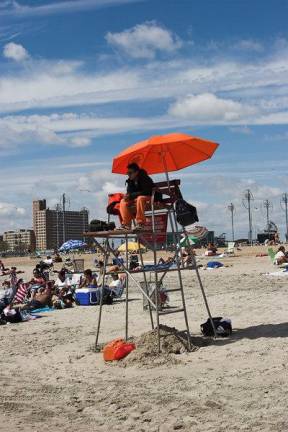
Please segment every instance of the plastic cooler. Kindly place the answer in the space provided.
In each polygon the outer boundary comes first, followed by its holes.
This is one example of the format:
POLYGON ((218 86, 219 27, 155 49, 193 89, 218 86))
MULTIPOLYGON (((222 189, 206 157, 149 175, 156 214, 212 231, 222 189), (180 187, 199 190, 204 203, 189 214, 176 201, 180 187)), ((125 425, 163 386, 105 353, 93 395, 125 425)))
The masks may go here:
POLYGON ((80 305, 85 306, 89 306, 98 304, 99 289, 97 288, 82 288, 80 289, 76 289, 75 292, 76 299, 79 303, 80 305))

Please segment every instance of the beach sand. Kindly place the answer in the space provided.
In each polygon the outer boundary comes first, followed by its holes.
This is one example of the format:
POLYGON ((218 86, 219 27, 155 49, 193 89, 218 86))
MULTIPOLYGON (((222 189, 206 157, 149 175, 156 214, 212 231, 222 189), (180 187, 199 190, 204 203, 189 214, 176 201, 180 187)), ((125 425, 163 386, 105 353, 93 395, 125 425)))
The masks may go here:
MULTIPOLYGON (((185 291, 191 331, 198 349, 188 354, 184 353, 165 360, 144 365, 139 362, 104 363, 102 355, 93 351, 98 312, 98 307, 76 307, 72 309, 43 313, 43 317, 34 321, 0 327, 1 352, 0 357, 1 390, 0 395, 0 431, 82 432, 105 431, 169 432, 174 430, 200 432, 240 431, 283 432, 288 430, 287 396, 288 340, 288 278, 269 278, 263 273, 275 270, 268 257, 256 258, 259 248, 246 248, 233 257, 221 261, 232 266, 210 271, 200 270, 213 316, 231 317, 234 331, 230 339, 202 340, 199 325, 208 318, 194 271, 184 271, 185 291)), ((104 307, 101 337, 101 343, 124 336, 125 303, 121 301, 104 307)), ((130 288, 129 323, 130 335, 138 336, 150 329, 148 312, 144 312, 142 306, 142 296, 132 284, 130 288)), ((161 318, 162 323, 183 330, 184 325, 182 313, 161 318)), ((19 259, 16 264, 31 273, 33 261, 28 259, 19 259)), ((180 305, 179 292, 170 295, 170 305, 180 305)), ((167 287, 176 286, 176 276, 171 272, 167 278, 167 287)), ((92 256, 86 256, 87 266, 91 265, 92 256)))

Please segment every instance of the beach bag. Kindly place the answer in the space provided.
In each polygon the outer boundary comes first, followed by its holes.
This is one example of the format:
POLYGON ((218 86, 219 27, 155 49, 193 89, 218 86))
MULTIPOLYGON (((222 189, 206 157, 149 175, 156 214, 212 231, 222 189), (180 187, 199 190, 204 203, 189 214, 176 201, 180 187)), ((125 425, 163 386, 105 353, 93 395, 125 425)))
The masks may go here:
POLYGON ((182 199, 178 199, 175 204, 176 217, 177 221, 180 225, 185 226, 191 225, 199 221, 196 207, 195 207, 184 200, 182 199))
POLYGON ((95 219, 90 222, 89 230, 93 232, 98 232, 114 230, 115 228, 115 224, 114 222, 110 222, 108 223, 105 221, 95 219))
POLYGON ((132 351, 136 348, 135 344, 126 342, 122 339, 115 339, 106 345, 103 349, 103 355, 104 361, 112 361, 119 360, 125 357, 132 351))
MULTIPOLYGON (((231 335, 232 333, 232 325, 231 320, 226 318, 220 317, 215 317, 211 319, 213 320, 217 335, 223 337, 227 337, 231 335)), ((206 322, 200 325, 201 333, 205 336, 214 336, 214 331, 209 317, 206 322)))
POLYGON ((109 194, 108 199, 108 204, 106 209, 108 214, 115 215, 119 215, 120 213, 120 201, 123 199, 124 195, 123 193, 115 193, 113 194, 109 194))

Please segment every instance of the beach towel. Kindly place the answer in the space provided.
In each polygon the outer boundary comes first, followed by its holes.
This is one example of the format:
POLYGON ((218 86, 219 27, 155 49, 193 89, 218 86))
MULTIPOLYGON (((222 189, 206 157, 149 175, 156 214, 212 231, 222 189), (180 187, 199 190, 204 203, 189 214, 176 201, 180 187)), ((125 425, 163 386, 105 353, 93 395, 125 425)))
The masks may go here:
POLYGON ((20 284, 18 289, 13 300, 13 304, 21 304, 25 298, 28 292, 29 286, 29 285, 25 283, 21 283, 23 284, 20 284))
POLYGON ((33 315, 34 314, 45 312, 51 312, 55 310, 55 309, 48 306, 44 306, 43 308, 32 309, 34 310, 30 311, 33 315))
POLYGON ((288 277, 288 269, 284 269, 286 270, 275 272, 265 274, 268 276, 275 277, 288 277))
POLYGON ((143 270, 147 271, 164 270, 168 270, 173 264, 173 262, 169 263, 158 264, 154 265, 153 264, 149 265, 145 265, 143 266, 143 270))
POLYGON ((207 264, 207 268, 214 269, 216 269, 224 266, 221 262, 215 261, 209 261, 207 264))

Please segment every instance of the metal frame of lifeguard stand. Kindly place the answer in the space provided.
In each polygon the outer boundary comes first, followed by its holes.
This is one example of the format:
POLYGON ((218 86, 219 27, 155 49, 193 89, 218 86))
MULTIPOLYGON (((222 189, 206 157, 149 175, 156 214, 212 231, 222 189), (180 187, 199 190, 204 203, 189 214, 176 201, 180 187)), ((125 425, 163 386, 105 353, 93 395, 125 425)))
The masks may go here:
MULTIPOLYGON (((190 245, 189 236, 183 227, 179 231, 173 202, 171 206, 158 210, 155 207, 155 189, 152 196, 151 203, 151 210, 147 213, 151 214, 152 220, 152 234, 153 242, 148 244, 144 240, 142 231, 136 232, 132 230, 127 231, 117 230, 112 231, 90 232, 83 233, 85 237, 93 237, 96 244, 104 256, 103 281, 103 287, 105 284, 105 276, 110 273, 107 271, 108 261, 111 255, 117 258, 116 251, 111 247, 109 239, 123 239, 126 245, 126 265, 122 264, 120 266, 119 273, 126 273, 125 302, 125 339, 128 340, 129 306, 129 279, 131 279, 141 292, 146 299, 148 303, 149 312, 152 330, 154 327, 153 311, 156 315, 156 324, 157 332, 158 352, 161 353, 160 316, 176 313, 183 313, 187 336, 187 350, 190 351, 191 347, 191 343, 189 325, 183 284, 182 275, 183 270, 195 270, 207 312, 212 326, 215 338, 217 337, 215 326, 212 317, 203 285, 194 254, 191 255, 192 264, 184 268, 180 240, 184 236, 188 245, 190 245), (157 268, 157 252, 155 216, 167 212, 175 245, 175 251, 173 260, 176 260, 176 268, 166 268, 161 269, 157 268), (160 310, 159 305, 159 291, 160 285, 167 273, 175 271, 178 275, 179 288, 167 290, 167 292, 181 292, 182 307, 175 309, 160 310), (129 270, 128 253, 128 242, 129 238, 136 238, 138 243, 138 247, 140 259, 141 269, 136 271, 129 270), (140 242, 145 243, 153 251, 154 265, 154 270, 145 270, 143 257, 140 242), (154 273, 155 293, 155 303, 153 302, 149 292, 147 273, 154 273), (141 285, 133 275, 143 274, 145 290, 141 285), (99 239, 105 239, 104 246, 100 244, 99 239)), ((95 343, 95 348, 97 351, 98 347, 103 307, 103 290, 102 288, 100 299, 99 312, 95 343)), ((168 182, 168 187, 170 191, 170 185, 173 181, 168 182)))

